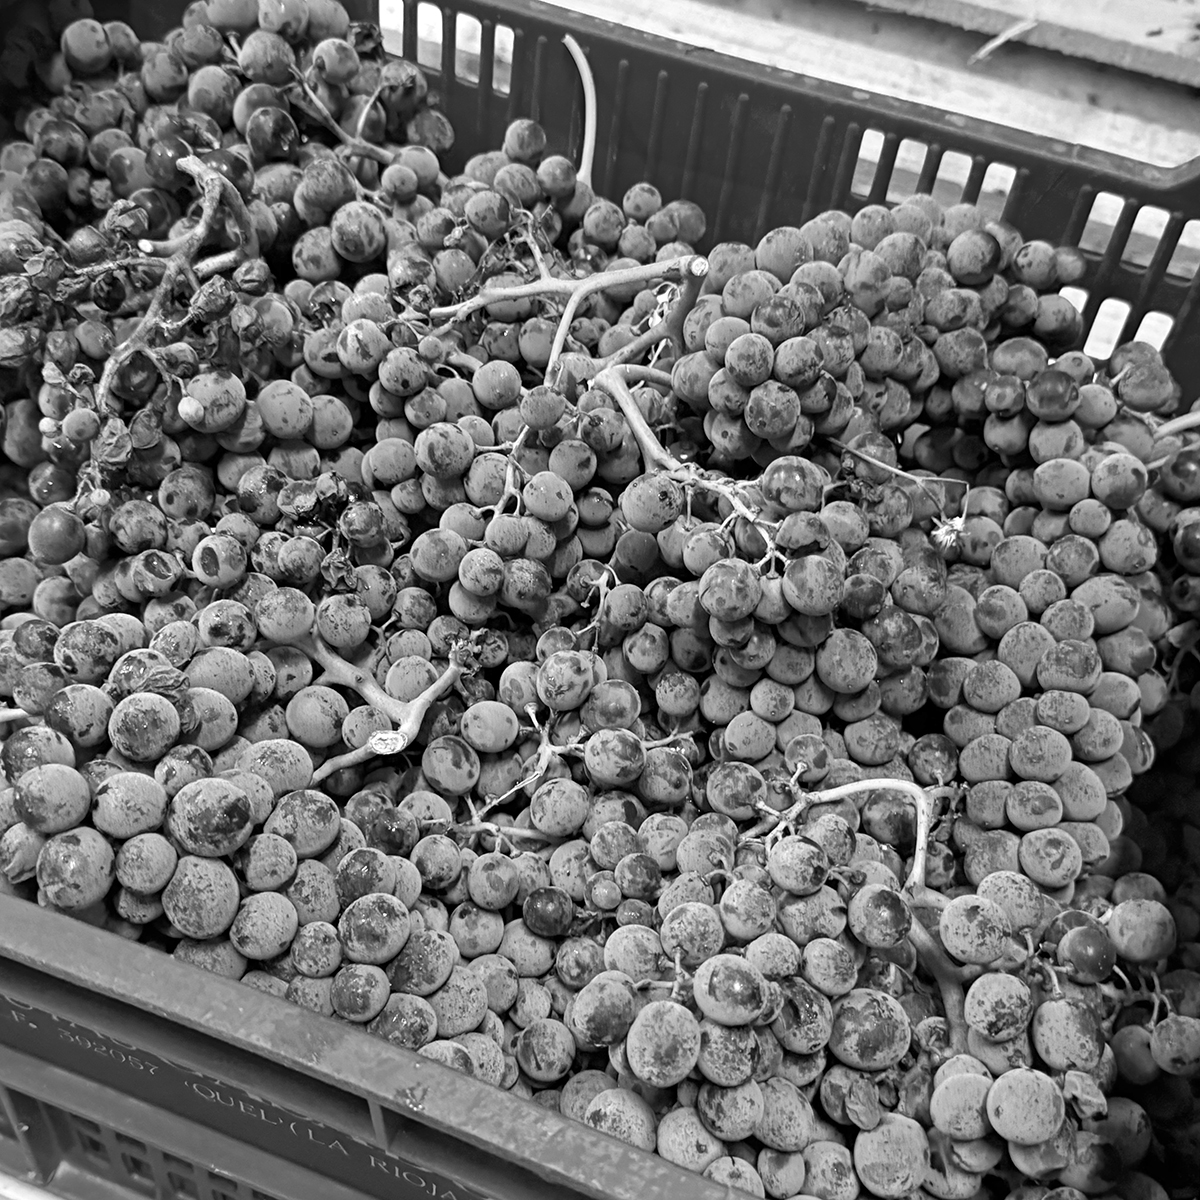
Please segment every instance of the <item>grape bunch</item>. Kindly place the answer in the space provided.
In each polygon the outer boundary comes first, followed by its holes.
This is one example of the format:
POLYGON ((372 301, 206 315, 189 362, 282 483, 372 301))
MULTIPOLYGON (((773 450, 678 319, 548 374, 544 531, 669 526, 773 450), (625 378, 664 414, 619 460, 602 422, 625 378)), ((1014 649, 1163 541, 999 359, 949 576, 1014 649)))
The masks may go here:
POLYGON ((333 0, 198 0, 160 43, 74 11, 15 43, 1 70, 28 90, 0 156, 0 395, 4 408, 0 525, 0 889, 389 1041, 737 1190, 775 1200, 1173 1198, 1194 1176, 1200 1066, 1200 852, 1193 823, 1200 596, 1200 425, 1156 349, 1134 342, 1097 363, 1077 349, 1083 323, 1058 289, 1084 279, 1087 261, 963 205, 921 196, 770 230, 757 244, 708 244, 703 210, 641 181, 613 200, 530 119, 514 120, 499 147, 464 155, 424 76, 333 0))

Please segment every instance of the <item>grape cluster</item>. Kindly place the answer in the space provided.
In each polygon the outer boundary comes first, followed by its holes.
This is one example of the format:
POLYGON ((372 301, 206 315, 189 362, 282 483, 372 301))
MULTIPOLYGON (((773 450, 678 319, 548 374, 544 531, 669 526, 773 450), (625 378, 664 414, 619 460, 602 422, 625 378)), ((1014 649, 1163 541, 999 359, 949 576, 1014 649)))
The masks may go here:
POLYGON ((510 123, 500 148, 455 158, 454 133, 416 66, 382 56, 377 30, 351 23, 337 0, 198 0, 160 44, 85 15, 63 26, 57 52, 18 38, 0 65, 31 88, 0 158, 0 400, 0 696, 0 888, 424 1055, 735 1189, 776 1200, 882 1197, 1156 1200, 1185 1189, 1195 1170, 1200 1064, 1200 852, 1194 819, 1200 594, 1200 427, 1156 349, 1134 342, 1099 364, 1076 349, 1083 324, 1058 289, 1084 278, 1084 258, 929 195, 774 229, 757 243, 707 246, 703 211, 638 182, 615 203, 529 119, 510 123))

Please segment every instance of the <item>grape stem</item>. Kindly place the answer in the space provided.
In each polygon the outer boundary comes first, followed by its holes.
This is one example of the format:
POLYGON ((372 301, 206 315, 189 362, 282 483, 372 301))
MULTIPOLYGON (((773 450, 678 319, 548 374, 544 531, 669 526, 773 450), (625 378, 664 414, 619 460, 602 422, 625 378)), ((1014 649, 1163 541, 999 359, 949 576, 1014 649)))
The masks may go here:
POLYGON ((430 313, 430 321, 447 322, 459 321, 495 302, 549 296, 565 297, 572 312, 570 300, 579 292, 575 307, 586 295, 630 284, 651 282, 664 278, 681 278, 692 256, 686 255, 660 262, 643 264, 614 271, 603 271, 580 277, 538 279, 523 284, 480 290, 476 295, 456 304, 433 309, 430 313))
POLYGON ((318 634, 293 643, 323 668, 323 674, 316 682, 326 684, 330 683, 349 688, 396 725, 397 729, 373 734, 366 745, 326 761, 314 774, 315 782, 345 767, 356 766, 382 754, 398 754, 408 747, 418 735, 423 721, 433 703, 448 691, 466 673, 470 652, 463 646, 452 647, 448 666, 439 678, 411 701, 400 701, 388 694, 373 676, 340 658, 318 634))
POLYGON ((530 426, 524 426, 510 448, 506 467, 504 488, 501 496, 491 508, 494 515, 504 515, 510 499, 516 501, 516 514, 520 513, 523 501, 521 488, 517 478, 526 474, 516 457, 524 448, 532 431, 530 426))
POLYGON ((534 829, 524 829, 513 826, 501 825, 485 820, 477 820, 466 824, 450 825, 450 832, 471 837, 482 834, 489 834, 501 841, 523 838, 533 841, 548 843, 553 840, 550 836, 534 829))
POLYGON ((664 372, 631 364, 604 367, 592 380, 592 386, 604 391, 618 405, 638 444, 646 471, 663 470, 686 488, 696 488, 707 491, 726 500, 732 510, 732 515, 747 521, 760 530, 768 543, 769 557, 775 554, 772 531, 761 522, 761 514, 748 506, 730 483, 710 478, 693 464, 685 464, 666 450, 644 417, 629 387, 629 381, 642 381, 670 385, 670 377, 664 372))
POLYGON ((673 278, 677 273, 684 282, 692 279, 692 265, 698 261, 701 272, 696 287, 696 296, 708 270, 707 260, 699 256, 684 256, 661 264, 655 263, 613 272, 600 272, 584 278, 568 298, 556 330, 545 372, 547 382, 552 382, 571 325, 579 306, 588 295, 611 287, 613 278, 624 274, 654 270, 650 275, 639 274, 638 278, 645 278, 648 283, 658 276, 659 268, 664 278, 673 278))
MULTIPOLYGON (((161 275, 166 265, 161 257, 143 255, 127 257, 116 262, 108 261, 70 268, 72 279, 85 278, 93 278, 105 275, 116 269, 127 270, 144 270, 153 271, 161 275)), ((158 245, 142 240, 139 244, 139 248, 143 248, 147 245, 158 245)))
MULTIPOLYGON (((240 193, 232 182, 193 156, 178 161, 178 167, 197 181, 204 192, 206 179, 213 178, 219 182, 220 192, 218 199, 225 204, 234 219, 239 238, 239 247, 227 253, 236 263, 247 257, 258 257, 258 240, 252 217, 240 193)), ((214 210, 202 239, 196 241, 195 236, 205 217, 203 210, 196 229, 168 242, 139 241, 139 247, 144 253, 165 256, 185 252, 189 254, 187 265, 190 267, 203 242, 211 233, 218 213, 214 210)))
POLYGON ((908 935, 922 966, 936 981, 941 998, 949 1031, 951 1055, 967 1053, 967 1026, 965 1018, 965 998, 960 969, 956 967, 929 932, 918 920, 914 919, 908 935))
POLYGON ((684 273, 678 296, 664 318, 654 324, 643 333, 600 362, 601 368, 629 363, 638 359, 647 351, 664 341, 670 341, 680 353, 684 348, 683 328, 685 320, 696 304, 709 271, 708 259, 698 255, 690 261, 684 273))
POLYGON ((533 770, 529 772, 508 791, 498 796, 490 797, 479 815, 483 815, 502 805, 513 796, 540 780, 555 759, 560 759, 576 747, 579 743, 567 743, 559 747, 552 742, 553 727, 549 720, 544 727, 538 722, 535 704, 531 703, 526 706, 526 712, 539 736, 539 746, 532 757, 534 762, 533 770))
POLYGON ((629 380, 636 378, 637 369, 629 365, 614 365, 603 369, 592 379, 592 386, 604 391, 619 407, 639 447, 646 471, 660 470, 676 473, 685 471, 685 465, 665 449, 641 412, 629 386, 629 380))
POLYGON ((1168 421, 1154 429, 1155 440, 1177 434, 1200 427, 1200 411, 1194 411, 1168 421))
MULTIPOLYGON (((1164 421, 1154 432, 1154 439, 1174 437, 1176 433, 1184 433, 1195 428, 1200 428, 1200 412, 1183 414, 1170 421, 1164 421)), ((1161 467, 1171 455, 1167 455, 1145 464, 1151 470, 1161 467)))
POLYGON ((470 378, 474 376, 481 364, 477 358, 463 351, 451 351, 446 355, 444 362, 448 366, 462 372, 470 378))
POLYGON ((597 123, 597 95, 594 77, 586 54, 573 36, 565 34, 562 41, 572 58, 580 76, 584 97, 583 117, 584 121, 583 138, 579 164, 576 173, 576 179, 591 188, 596 141, 597 123))
POLYGON ((372 159, 384 166, 390 165, 395 157, 383 148, 350 135, 337 123, 321 100, 304 79, 298 70, 293 72, 293 79, 303 98, 302 102, 293 97, 293 102, 312 116, 330 132, 352 156, 372 159))
POLYGON ((538 240, 538 234, 539 230, 531 213, 526 210, 518 210, 518 216, 521 222, 520 239, 526 246, 530 252, 538 271, 539 278, 544 279, 554 278, 538 240))
POLYGON ((313 772, 312 783, 315 785, 340 770, 351 768, 364 764, 375 757, 402 752, 408 743, 399 735, 385 732, 373 734, 363 746, 326 760, 313 772), (392 741, 383 739, 395 739, 395 749, 392 741))
MULTIPOLYGON (((916 811, 916 842, 911 869, 904 885, 905 892, 916 893, 924 889, 927 860, 927 849, 932 827, 933 801, 928 791, 912 781, 888 778, 873 778, 854 781, 822 791, 803 793, 795 804, 777 814, 766 814, 768 820, 775 820, 774 827, 765 833, 768 851, 783 838, 793 832, 794 823, 813 805, 830 803, 865 792, 880 790, 892 790, 901 792, 912 800, 916 811)), ((749 831, 748 837, 756 834, 757 829, 749 831)))
MULTIPOLYGON (((940 498, 930 490, 926 481, 900 468, 889 465, 870 455, 849 446, 835 438, 827 438, 828 443, 841 453, 848 454, 893 476, 917 485, 937 507, 944 517, 946 497, 940 498)), ((967 492, 970 488, 970 484, 964 480, 938 478, 940 483, 961 483, 967 492)))
POLYGON ((112 386, 118 370, 136 351, 147 349, 154 336, 164 330, 164 311, 174 292, 177 281, 191 272, 194 261, 201 248, 214 231, 222 203, 230 210, 237 226, 241 246, 233 253, 238 260, 257 257, 259 251, 257 234, 252 219, 240 194, 232 182, 193 155, 178 159, 178 168, 195 179, 200 186, 202 207, 199 220, 167 262, 161 280, 139 325, 106 361, 96 391, 96 406, 102 412, 108 409, 112 386))

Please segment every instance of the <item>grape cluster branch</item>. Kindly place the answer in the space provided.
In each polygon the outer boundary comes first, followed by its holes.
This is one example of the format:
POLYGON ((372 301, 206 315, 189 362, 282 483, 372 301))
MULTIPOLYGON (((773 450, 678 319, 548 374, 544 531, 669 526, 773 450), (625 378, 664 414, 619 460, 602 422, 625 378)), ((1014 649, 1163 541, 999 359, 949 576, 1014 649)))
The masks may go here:
POLYGON ((365 745, 326 761, 313 774, 316 783, 341 769, 360 765, 374 757, 401 753, 417 738, 424 719, 434 702, 446 693, 471 667, 470 649, 465 644, 452 648, 449 663, 439 678, 412 700, 401 701, 390 695, 371 674, 341 659, 318 634, 298 641, 297 646, 324 670, 318 682, 335 684, 354 690, 368 704, 394 723, 396 730, 373 733, 365 745))
POLYGON ((164 313, 174 294, 178 281, 190 272, 202 247, 214 232, 223 204, 232 215, 238 232, 239 246, 232 254, 236 262, 258 256, 258 240, 252 218, 239 192, 230 180, 193 155, 178 160, 177 167, 197 181, 201 194, 201 213, 196 225, 182 238, 166 263, 162 278, 139 325, 106 361, 97 388, 97 405, 102 412, 106 410, 118 370, 137 351, 147 349, 165 330, 164 313))

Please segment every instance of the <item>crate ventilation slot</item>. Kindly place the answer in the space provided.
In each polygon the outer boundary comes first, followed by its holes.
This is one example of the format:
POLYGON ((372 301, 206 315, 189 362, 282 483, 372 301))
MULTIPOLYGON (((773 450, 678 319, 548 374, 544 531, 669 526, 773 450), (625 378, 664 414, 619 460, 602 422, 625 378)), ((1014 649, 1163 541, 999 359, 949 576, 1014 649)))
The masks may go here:
POLYGON ((1130 234, 1122 251, 1122 261, 1134 266, 1144 268, 1149 264, 1166 232, 1171 214, 1159 207, 1146 205, 1139 210, 1131 228, 1130 234))
POLYGON ((865 129, 862 134, 858 150, 858 154, 850 189, 852 196, 864 199, 871 193, 884 149, 885 136, 881 131, 874 129, 865 129))
POLYGON ((442 12, 435 4, 422 2, 417 5, 417 62, 421 67, 434 72, 440 72, 442 64, 442 12))
POLYGON ((1184 225, 1178 242, 1166 269, 1167 276, 1190 281, 1195 275, 1200 264, 1200 220, 1189 220, 1184 225))
POLYGON ((482 52, 482 24, 479 19, 470 14, 459 12, 456 17, 455 26, 455 57, 454 70, 456 79, 476 86, 480 81, 480 64, 482 52))
POLYGON ((501 96, 508 96, 511 90, 515 45, 515 33, 511 27, 499 24, 495 27, 494 40, 493 63, 491 86, 493 94, 501 96))
POLYGON ((1095 361, 1103 361, 1109 359, 1120 340, 1131 311, 1131 305, 1123 300, 1109 297, 1099 305, 1084 347, 1084 352, 1095 361))
POLYGON ((921 179, 930 147, 926 143, 910 138, 905 138, 900 142, 886 193, 886 201, 893 204, 898 203, 920 191, 921 179))
POLYGON ((1161 350, 1174 327, 1174 319, 1167 313, 1160 311, 1150 311, 1144 315, 1134 336, 1134 340, 1143 341, 1161 350))

